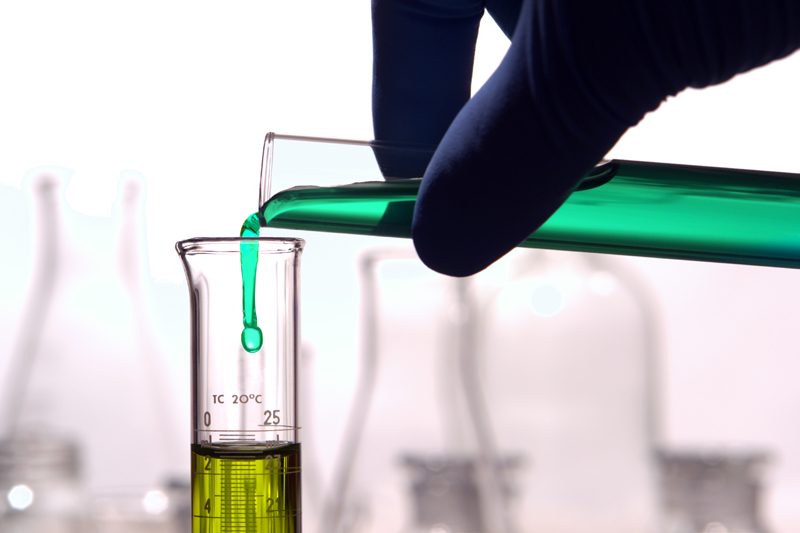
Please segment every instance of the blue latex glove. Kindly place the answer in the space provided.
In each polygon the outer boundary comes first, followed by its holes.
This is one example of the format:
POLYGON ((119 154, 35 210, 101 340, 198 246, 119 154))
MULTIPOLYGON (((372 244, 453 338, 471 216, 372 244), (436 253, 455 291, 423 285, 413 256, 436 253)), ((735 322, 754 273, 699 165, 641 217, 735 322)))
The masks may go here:
POLYGON ((666 98, 688 87, 698 88, 720 83, 735 75, 789 55, 800 46, 800 0, 492 0, 373 0, 374 73, 373 82, 373 114, 376 139, 440 145, 426 170, 414 213, 413 236, 418 254, 429 267, 445 274, 464 276, 478 272, 522 242, 563 203, 586 172, 599 162, 628 128, 636 124, 666 98), (497 70, 472 100, 468 100, 477 29, 485 7, 513 42, 497 70))

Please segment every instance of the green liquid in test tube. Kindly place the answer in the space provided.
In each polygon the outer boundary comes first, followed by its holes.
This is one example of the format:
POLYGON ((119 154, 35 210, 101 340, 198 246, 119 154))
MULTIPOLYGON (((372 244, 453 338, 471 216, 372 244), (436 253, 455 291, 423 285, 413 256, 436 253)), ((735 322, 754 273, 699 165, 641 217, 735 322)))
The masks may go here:
MULTIPOLYGON (((596 167, 585 179, 583 184, 547 222, 519 246, 525 247, 781 267, 800 268, 800 175, 783 173, 613 160, 596 167)), ((408 238, 420 179, 374 181, 327 187, 295 187, 277 193, 261 206, 262 224, 271 227, 408 238)))

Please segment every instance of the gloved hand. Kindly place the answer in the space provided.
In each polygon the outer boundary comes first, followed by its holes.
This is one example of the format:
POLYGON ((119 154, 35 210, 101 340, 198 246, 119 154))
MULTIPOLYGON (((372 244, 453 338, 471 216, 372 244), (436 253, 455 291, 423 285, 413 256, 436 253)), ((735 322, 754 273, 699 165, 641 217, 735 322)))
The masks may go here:
POLYGON ((373 0, 374 71, 373 76, 373 117, 376 140, 439 144, 426 170, 414 213, 413 238, 419 256, 430 268, 449 275, 464 276, 478 272, 522 242, 564 202, 585 173, 601 160, 628 128, 636 124, 666 98, 688 87, 700 88, 724 82, 735 75, 789 55, 800 46, 800 0, 373 0), (470 101, 469 94, 477 29, 485 7, 513 42, 498 69, 470 101))

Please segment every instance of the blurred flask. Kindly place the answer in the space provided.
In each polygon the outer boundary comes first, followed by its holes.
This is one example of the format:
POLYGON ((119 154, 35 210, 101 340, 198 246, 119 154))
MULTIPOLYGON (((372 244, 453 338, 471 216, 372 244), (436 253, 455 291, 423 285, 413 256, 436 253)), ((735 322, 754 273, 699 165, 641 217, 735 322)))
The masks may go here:
POLYGON ((348 419, 343 417, 344 433, 327 498, 320 533, 383 532, 493 533, 510 532, 507 510, 514 493, 513 474, 519 463, 518 458, 498 455, 486 420, 487 410, 480 388, 475 337, 476 327, 473 279, 452 279, 429 271, 409 249, 367 249, 359 264, 361 287, 361 359, 359 380, 348 419))
POLYGON ((656 321, 647 290, 617 258, 599 255, 541 250, 516 250, 496 266, 477 277, 482 283, 479 304, 477 336, 493 433, 501 453, 523 455, 527 466, 518 473, 514 513, 516 531, 559 533, 638 533, 658 530, 657 466, 654 453, 659 439, 656 399, 656 321))
POLYGON ((95 494, 91 501, 89 511, 89 521, 94 533, 191 533, 191 519, 190 490, 188 486, 174 485, 163 487, 127 487, 95 494))
POLYGON ((546 531, 550 533, 639 533, 658 530, 656 445, 659 439, 655 397, 657 344, 654 312, 643 286, 613 258, 566 252, 516 250, 484 272, 467 279, 445 278, 426 270, 410 251, 372 250, 361 263, 363 353, 360 382, 331 492, 340 514, 327 523, 342 525, 341 532, 394 531, 436 533, 494 533, 546 531))
POLYGON ((0 442, 0 530, 4 533, 32 533, 37 532, 60 533, 79 533, 86 530, 84 495, 79 477, 80 466, 77 447, 72 442, 51 438, 45 439, 33 436, 18 436, 13 439, 0 442))
MULTIPOLYGON (((118 194, 110 217, 93 217, 73 211, 63 199, 70 172, 51 168, 48 172, 31 172, 30 186, 34 196, 36 247, 32 282, 13 347, 3 390, 3 433, 8 464, 59 464, 66 450, 82 459, 70 466, 70 476, 84 492, 78 500, 85 504, 64 513, 65 521, 77 512, 85 516, 93 494, 121 487, 143 486, 155 488, 175 479, 188 478, 187 466, 183 460, 173 411, 176 398, 171 395, 162 353, 150 323, 153 303, 149 299, 144 218, 144 181, 138 173, 124 172, 118 183, 118 194), (39 448, 26 445, 31 441, 49 444, 39 448), (29 455, 38 454, 34 462, 29 455)), ((26 482, 21 476, 30 470, 14 468, 13 487, 26 482)), ((62 468, 53 466, 53 483, 60 479, 62 468)), ((43 499, 34 495, 31 511, 43 499)))
POLYGON ((659 454, 662 473, 663 533, 768 533, 762 518, 763 474, 769 456, 764 452, 729 452, 718 450, 714 451, 666 451, 659 454))

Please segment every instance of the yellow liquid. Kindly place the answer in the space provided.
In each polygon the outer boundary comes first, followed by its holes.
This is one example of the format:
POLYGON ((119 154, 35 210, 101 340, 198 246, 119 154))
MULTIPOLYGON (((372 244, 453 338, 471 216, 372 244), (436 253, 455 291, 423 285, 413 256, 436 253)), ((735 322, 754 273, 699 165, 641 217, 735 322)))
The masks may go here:
POLYGON ((193 533, 300 533, 300 443, 276 447, 254 446, 206 446, 192 445, 192 497, 193 533))

